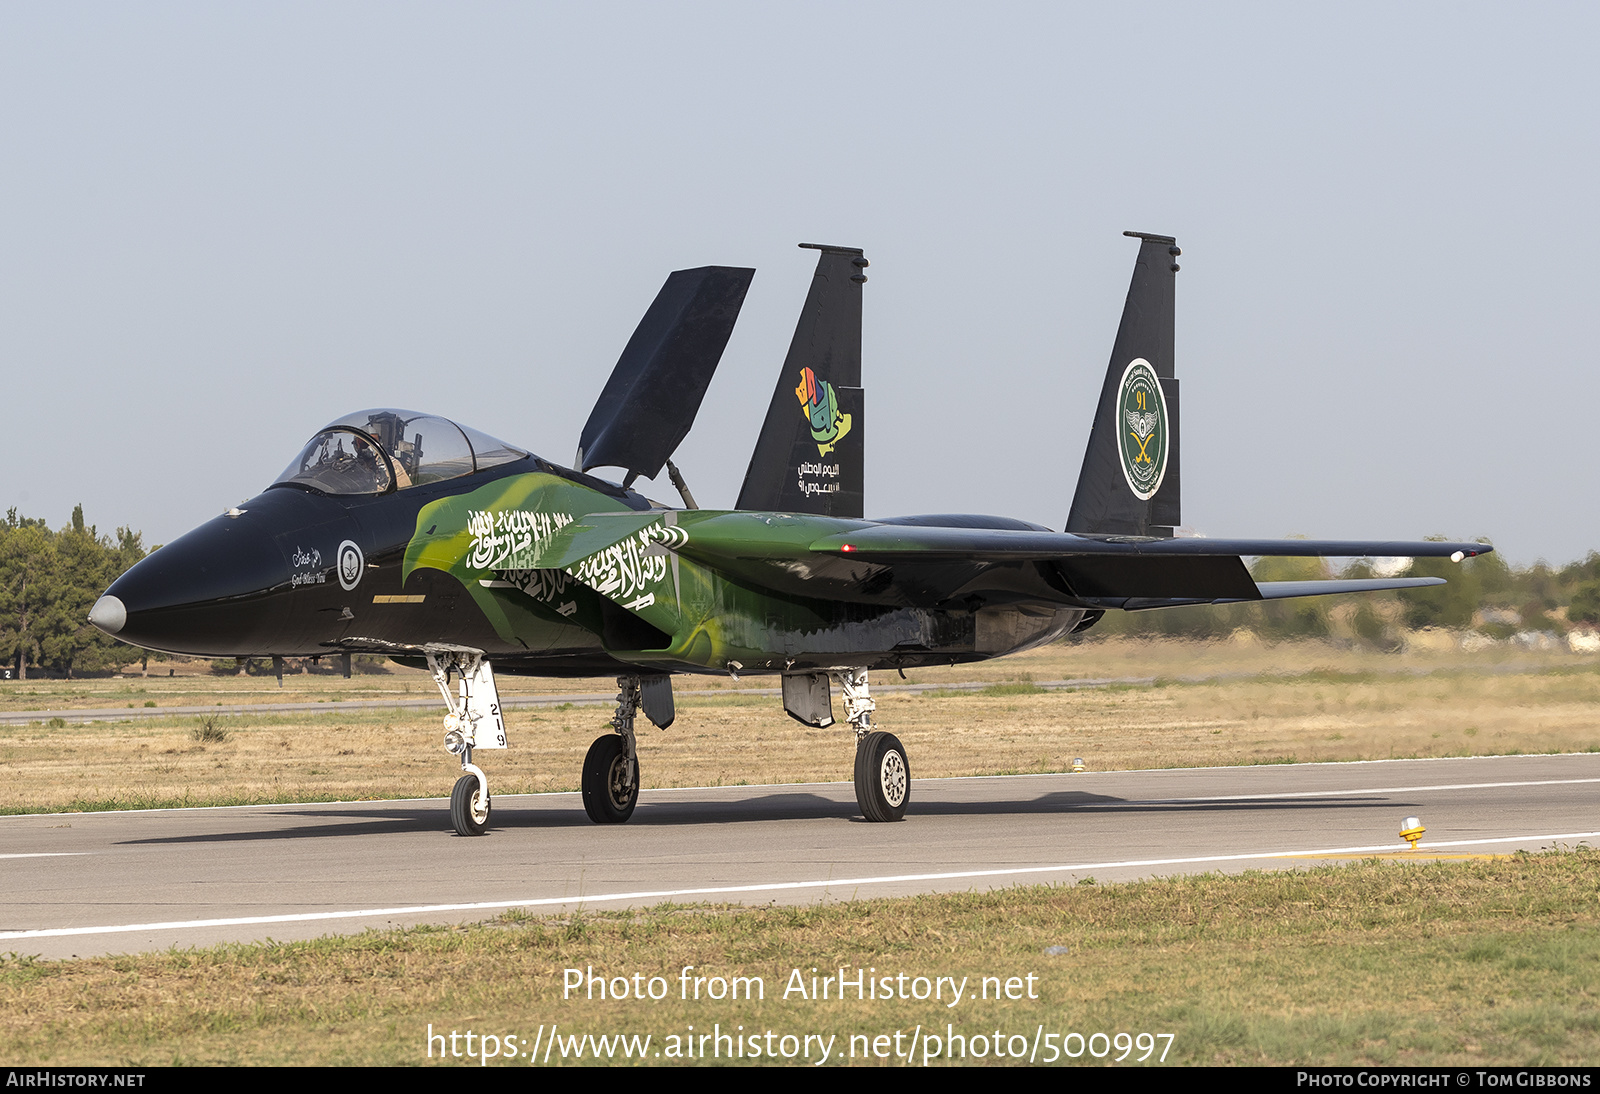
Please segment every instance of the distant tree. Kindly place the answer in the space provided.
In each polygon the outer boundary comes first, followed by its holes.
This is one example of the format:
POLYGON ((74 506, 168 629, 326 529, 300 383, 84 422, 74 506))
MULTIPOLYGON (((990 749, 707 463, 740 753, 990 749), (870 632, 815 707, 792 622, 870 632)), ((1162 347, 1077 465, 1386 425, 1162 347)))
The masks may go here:
POLYGON ((1468 564, 1478 580, 1483 600, 1491 604, 1515 599, 1516 577, 1501 554, 1496 552, 1475 557, 1468 564))
POLYGON ((1357 639, 1363 644, 1385 650, 1392 650, 1397 644, 1384 620, 1375 609, 1370 596, 1363 595, 1350 618, 1350 625, 1357 639))
POLYGON ((1600 577, 1583 582, 1578 585, 1572 596, 1568 609, 1567 618, 1572 623, 1600 624, 1600 577))
POLYGON ((43 664, 71 679, 75 671, 91 672, 115 669, 127 658, 128 648, 89 624, 87 616, 94 603, 121 571, 117 566, 117 549, 109 540, 100 538, 95 527, 85 525, 81 504, 74 509, 71 525, 58 533, 55 542, 59 592, 52 608, 46 637, 40 642, 43 664))
POLYGON ((58 532, 51 532, 44 521, 19 517, 13 507, 0 524, 0 654, 14 662, 19 679, 25 679, 29 664, 67 675, 114 669, 128 657, 128 649, 87 622, 88 610, 111 582, 144 555, 140 534, 120 527, 115 539, 99 536, 95 527, 86 524, 81 505, 73 510, 71 522, 58 532))
MULTIPOLYGON (((1446 578, 1447 585, 1402 590, 1397 594, 1404 607, 1404 619, 1407 626, 1416 629, 1427 627, 1464 627, 1470 624, 1483 599, 1483 582, 1478 565, 1484 556, 1459 563, 1452 562, 1447 558, 1417 558, 1407 576, 1446 578)), ((1430 540, 1443 540, 1444 536, 1429 536, 1430 540)))
POLYGON ((15 664, 19 679, 26 680, 29 663, 40 664, 41 637, 49 637, 49 629, 60 590, 53 536, 43 522, 17 517, 13 508, 0 532, 0 643, 6 656, 15 664))
POLYGON ((1588 581, 1600 581, 1600 553, 1591 551, 1582 562, 1573 563, 1564 569, 1561 576, 1568 584, 1576 585, 1588 581))

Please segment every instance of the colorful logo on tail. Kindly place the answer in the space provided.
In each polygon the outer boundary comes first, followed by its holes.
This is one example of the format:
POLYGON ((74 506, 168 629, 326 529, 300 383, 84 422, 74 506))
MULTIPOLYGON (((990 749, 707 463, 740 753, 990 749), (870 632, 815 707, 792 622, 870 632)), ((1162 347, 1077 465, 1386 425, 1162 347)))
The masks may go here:
POLYGON ((1124 371, 1118 392, 1119 451, 1123 473, 1130 489, 1142 502, 1151 499, 1162 484, 1169 454, 1169 422, 1167 409, 1159 380, 1152 367, 1146 360, 1139 358, 1132 361, 1124 371))
POLYGON ((795 392, 809 424, 813 440, 818 444, 819 456, 826 456, 849 433, 852 426, 852 415, 840 413, 832 384, 817 378, 812 370, 808 367, 802 369, 800 383, 795 392))

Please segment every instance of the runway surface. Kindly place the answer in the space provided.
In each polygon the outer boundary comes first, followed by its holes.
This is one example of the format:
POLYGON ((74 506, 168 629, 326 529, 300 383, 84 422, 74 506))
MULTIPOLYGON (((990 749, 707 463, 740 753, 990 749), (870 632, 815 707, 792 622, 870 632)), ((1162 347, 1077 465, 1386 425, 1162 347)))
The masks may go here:
POLYGON ((606 827, 589 824, 577 794, 496 797, 491 832, 476 839, 452 834, 445 800, 377 802, 0 817, 0 950, 55 958, 206 945, 222 941, 301 938, 410 924, 478 921, 515 906, 537 912, 703 901, 798 903, 1039 883, 1300 866, 1405 849, 1396 832, 1409 813, 1425 823, 1424 853, 1477 854, 1600 842, 1600 754, 1584 754, 916 780, 907 819, 895 825, 862 822, 848 783, 646 791, 630 824, 606 827))

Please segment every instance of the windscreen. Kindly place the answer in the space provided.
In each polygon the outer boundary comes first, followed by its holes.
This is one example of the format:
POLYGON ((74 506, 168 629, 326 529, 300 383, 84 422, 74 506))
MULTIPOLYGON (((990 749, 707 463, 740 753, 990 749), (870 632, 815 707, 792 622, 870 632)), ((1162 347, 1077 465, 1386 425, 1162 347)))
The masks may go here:
POLYGON ((371 438, 353 430, 335 428, 322 431, 307 444, 300 454, 274 483, 299 483, 329 494, 373 494, 387 492, 393 480, 389 462, 371 438))
POLYGON ((317 434, 273 484, 295 483, 329 494, 374 494, 457 478, 527 457, 528 453, 474 430, 464 429, 445 418, 392 409, 361 411, 339 419, 317 434))

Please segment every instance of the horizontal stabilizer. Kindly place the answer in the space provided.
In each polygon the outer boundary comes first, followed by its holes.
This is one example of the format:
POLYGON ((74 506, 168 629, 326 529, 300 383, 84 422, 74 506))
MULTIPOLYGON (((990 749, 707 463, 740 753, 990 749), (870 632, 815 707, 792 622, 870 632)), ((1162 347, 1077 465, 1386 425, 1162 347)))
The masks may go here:
POLYGON ((638 476, 654 478, 689 431, 729 339, 755 271, 747 268, 706 267, 672 272, 625 347, 582 432, 577 462, 580 472, 603 466, 625 468, 627 486, 638 476))
POLYGON ((1257 584, 1261 598, 1266 600, 1358 592, 1367 592, 1425 587, 1448 584, 1445 579, 1437 577, 1418 577, 1414 578, 1312 580, 1263 582, 1257 584))
POLYGON ((1237 603, 1290 598, 1425 587, 1448 584, 1444 578, 1361 579, 1344 579, 1266 582, 1257 584, 1256 595, 1207 597, 1203 596, 1159 597, 1144 595, 1121 598, 1116 597, 1086 598, 1101 606, 1133 611, 1172 607, 1237 603))

